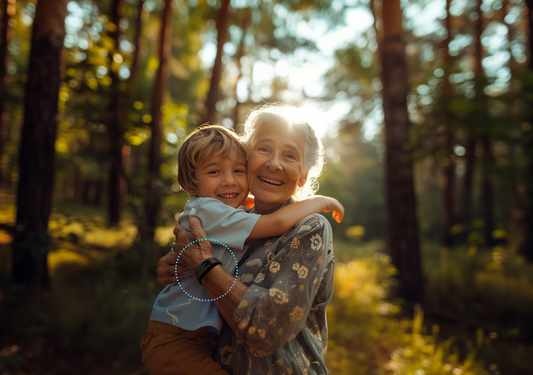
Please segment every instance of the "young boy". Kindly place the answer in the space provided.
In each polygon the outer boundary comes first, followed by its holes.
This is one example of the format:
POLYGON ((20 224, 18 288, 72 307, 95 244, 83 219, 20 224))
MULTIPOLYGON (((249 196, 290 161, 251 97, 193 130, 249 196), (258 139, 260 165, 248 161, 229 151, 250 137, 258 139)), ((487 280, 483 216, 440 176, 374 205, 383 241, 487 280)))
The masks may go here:
MULTIPOLYGON (((336 199, 318 196, 283 207, 268 216, 248 213, 239 208, 248 196, 248 186, 246 172, 247 148, 237 135, 222 126, 213 125, 199 127, 185 140, 178 153, 178 181, 190 197, 179 220, 180 225, 190 230, 188 223, 189 215, 197 216, 209 238, 219 241, 229 247, 231 251, 213 242, 213 254, 230 273, 234 272, 247 238, 264 238, 282 234, 308 215, 326 210, 333 211, 337 221, 342 220, 344 209, 336 199)), ((164 374, 227 375, 217 362, 213 361, 210 355, 216 344, 216 338, 222 326, 222 320, 211 297, 194 277, 189 277, 177 284, 173 284, 164 288, 155 301, 148 328, 141 342, 143 361, 150 375, 164 374)))

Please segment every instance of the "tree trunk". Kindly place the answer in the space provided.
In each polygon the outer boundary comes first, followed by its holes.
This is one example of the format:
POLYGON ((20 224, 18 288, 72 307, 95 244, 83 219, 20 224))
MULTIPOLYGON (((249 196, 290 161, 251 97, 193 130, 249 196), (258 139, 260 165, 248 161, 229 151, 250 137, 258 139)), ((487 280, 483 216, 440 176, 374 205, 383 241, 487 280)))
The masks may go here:
POLYGON ((483 232, 483 236, 485 240, 485 244, 489 246, 493 245, 494 240, 492 236, 494 229, 493 204, 492 167, 494 164, 494 160, 490 138, 491 130, 491 122, 489 118, 487 107, 488 101, 484 89, 486 86, 486 80, 482 63, 482 59, 483 53, 481 39, 483 28, 483 14, 481 8, 482 0, 478 0, 476 8, 479 17, 478 18, 475 25, 475 34, 476 38, 475 43, 476 48, 474 73, 476 78, 476 100, 480 108, 480 116, 477 118, 486 126, 482 129, 479 129, 481 134, 479 138, 479 143, 484 152, 482 167, 482 189, 481 200, 482 214, 484 223, 483 232))
POLYGON ((108 111, 109 156, 111 163, 111 167, 109 171, 108 186, 108 219, 110 225, 116 225, 120 221, 125 205, 125 201, 126 187, 124 178, 120 173, 120 165, 124 164, 122 149, 124 144, 121 123, 123 119, 122 113, 123 109, 123 100, 119 86, 120 80, 117 73, 112 68, 114 54, 119 52, 119 45, 120 33, 119 24, 122 14, 122 0, 113 0, 111 7, 111 15, 110 20, 115 26, 110 30, 109 35, 114 42, 114 48, 109 55, 110 61, 110 66, 109 75, 112 79, 110 107, 108 111))
POLYGON ((31 286, 49 286, 47 256, 49 239, 47 233, 49 217, 51 213, 55 171, 55 146, 57 128, 56 119, 60 79, 61 56, 65 34, 65 23, 67 0, 40 0, 37 4, 32 37, 32 42, 25 95, 24 122, 22 130, 19 151, 19 177, 17 200, 17 216, 16 223, 21 233, 13 243, 13 265, 12 278, 15 283, 31 286))
POLYGON ((5 96, 7 91, 7 74, 8 52, 8 47, 11 40, 11 31, 9 25, 10 18, 16 13, 16 0, 3 0, 2 7, 2 16, 0 38, 1 38, 0 53, 0 92, 2 96, 0 99, 0 189, 2 185, 4 165, 3 159, 4 153, 4 148, 7 138, 8 119, 9 120, 5 96))
POLYGON ((495 162, 491 143, 488 134, 485 134, 479 139, 484 150, 482 192, 482 210, 484 225, 483 235, 485 239, 485 245, 489 246, 493 246, 495 243, 494 239, 492 235, 495 227, 494 223, 493 206, 493 193, 492 172, 492 168, 495 162))
MULTIPOLYGON (((533 176, 533 139, 531 135, 531 130, 529 130, 529 135, 524 144, 524 154, 526 158, 525 175, 525 187, 526 189, 524 203, 523 227, 525 236, 524 241, 521 247, 521 252, 529 261, 533 262, 533 176)), ((525 2, 528 8, 529 22, 529 34, 528 41, 530 53, 528 64, 528 68, 532 74, 533 72, 533 0, 526 0, 525 2)), ((533 110, 529 113, 531 117, 529 122, 533 125, 533 110)))
POLYGON ((387 227, 387 246, 393 262, 399 270, 400 294, 403 298, 413 301, 419 301, 422 297, 423 292, 421 259, 416 212, 416 205, 413 181, 413 167, 410 153, 406 152, 403 147, 408 142, 410 122, 409 123, 406 100, 409 89, 405 48, 405 43, 403 39, 402 14, 399 0, 384 0, 382 17, 383 23, 383 40, 380 48, 382 69, 383 95, 383 104, 385 120, 386 166, 386 175, 387 227))
POLYGON ((138 10, 136 22, 136 32, 134 42, 134 49, 132 58, 132 62, 130 70, 130 75, 128 78, 128 83, 133 84, 137 76, 139 68, 139 61, 140 39, 142 34, 142 30, 143 18, 145 13, 144 10, 144 6, 145 0, 140 0, 138 6, 138 10))
POLYGON ((222 57, 224 53, 223 48, 227 39, 230 16, 230 0, 222 0, 221 8, 219 11, 219 18, 217 24, 217 52, 212 72, 211 83, 206 102, 206 108, 207 114, 206 121, 213 125, 216 120, 216 104, 218 100, 220 88, 220 84, 222 72, 222 57))
POLYGON ((152 115, 150 148, 148 158, 148 181, 146 189, 145 206, 145 214, 146 222, 141 234, 141 239, 145 242, 151 241, 155 235, 156 219, 160 206, 160 175, 161 153, 160 149, 162 141, 162 114, 161 107, 163 103, 163 96, 169 77, 169 73, 172 44, 172 15, 171 0, 165 0, 165 6, 162 16, 162 22, 159 41, 160 41, 159 52, 159 66, 156 75, 152 106, 152 115))
POLYGON ((465 145, 465 172, 463 182, 463 210, 462 214, 463 218, 463 222, 469 230, 471 222, 472 214, 472 200, 473 182, 475 161, 476 155, 475 156, 476 148, 476 140, 473 136, 469 134, 465 145))
POLYGON ((244 131, 243 127, 239 125, 239 115, 240 103, 238 99, 237 90, 238 83, 243 76, 241 60, 245 53, 244 50, 244 39, 248 25, 251 20, 248 8, 245 8, 242 13, 242 18, 241 25, 243 32, 236 55, 236 63, 239 73, 235 82, 235 104, 233 116, 233 121, 234 123, 233 127, 236 132, 240 133, 244 131))
POLYGON ((444 107, 446 130, 446 140, 445 145, 446 157, 450 161, 444 166, 443 177, 443 211, 442 238, 443 246, 448 248, 452 246, 453 240, 451 229, 455 224, 456 219, 455 210, 455 203, 456 199, 455 192, 455 166, 453 148, 453 141, 455 130, 451 113, 449 110, 449 105, 452 95, 452 88, 449 79, 452 66, 452 59, 449 53, 449 44, 451 41, 451 16, 449 11, 451 0, 446 0, 446 18, 445 23, 447 32, 447 36, 444 42, 443 52, 444 54, 444 67, 445 73, 443 79, 444 107))

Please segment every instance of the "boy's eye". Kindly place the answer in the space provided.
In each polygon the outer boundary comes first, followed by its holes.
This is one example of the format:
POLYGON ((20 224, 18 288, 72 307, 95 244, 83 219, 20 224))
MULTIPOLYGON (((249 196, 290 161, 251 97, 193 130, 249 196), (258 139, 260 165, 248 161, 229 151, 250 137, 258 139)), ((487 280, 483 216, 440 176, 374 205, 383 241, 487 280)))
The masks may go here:
POLYGON ((246 171, 242 170, 235 170, 235 173, 246 173, 246 171))
POLYGON ((208 174, 216 174, 220 172, 216 170, 208 172, 208 174))

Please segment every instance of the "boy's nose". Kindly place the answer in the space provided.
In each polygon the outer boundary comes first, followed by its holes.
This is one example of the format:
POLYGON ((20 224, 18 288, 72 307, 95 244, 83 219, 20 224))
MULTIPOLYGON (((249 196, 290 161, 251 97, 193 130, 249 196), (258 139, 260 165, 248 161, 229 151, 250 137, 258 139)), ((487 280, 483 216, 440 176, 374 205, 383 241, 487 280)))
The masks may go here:
POLYGON ((235 181, 234 177, 230 174, 229 174, 225 176, 223 183, 226 186, 231 186, 235 185, 235 181))

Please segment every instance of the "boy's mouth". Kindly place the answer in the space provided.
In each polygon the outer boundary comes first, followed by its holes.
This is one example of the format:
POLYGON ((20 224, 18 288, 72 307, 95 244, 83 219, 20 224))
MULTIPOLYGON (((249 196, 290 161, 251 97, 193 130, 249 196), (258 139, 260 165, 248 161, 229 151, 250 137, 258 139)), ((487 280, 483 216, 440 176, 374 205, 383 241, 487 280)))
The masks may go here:
POLYGON ((217 195, 220 197, 224 199, 230 199, 234 198, 239 194, 237 193, 229 193, 227 194, 223 194, 217 195))
POLYGON ((281 181, 272 179, 264 177, 258 176, 258 178, 262 181, 271 185, 278 186, 282 185, 284 183, 281 181))

